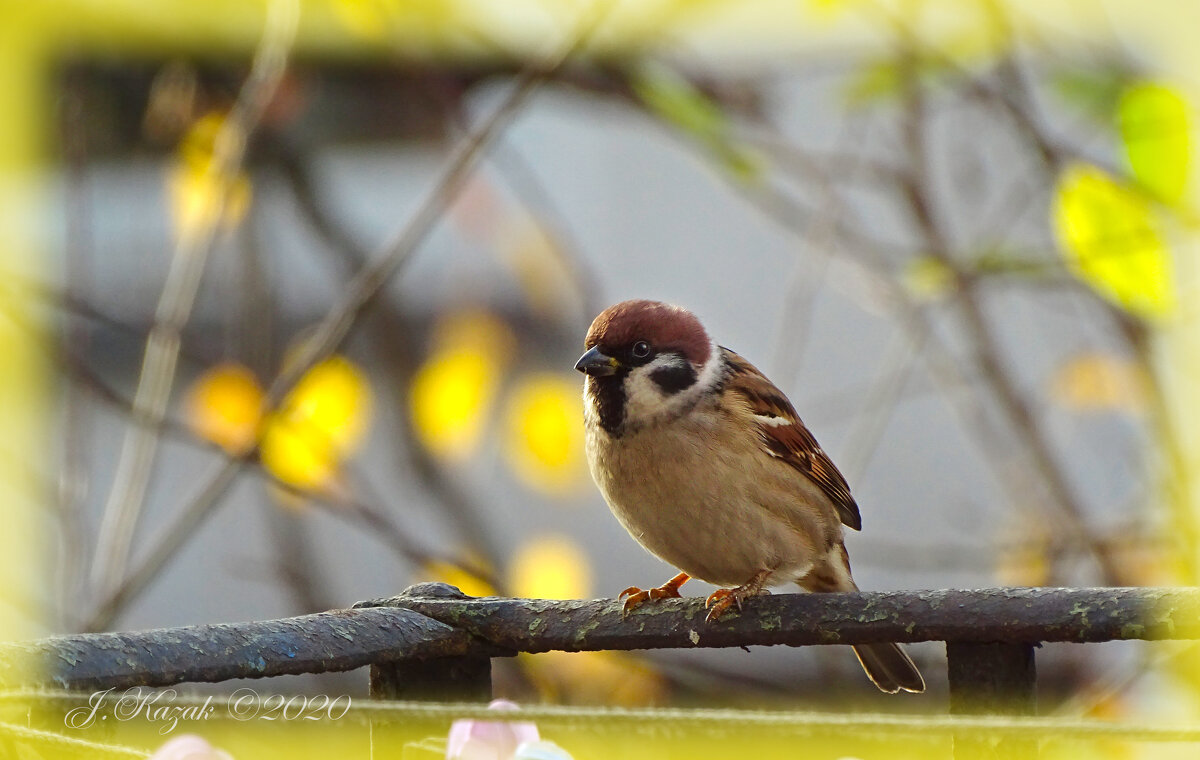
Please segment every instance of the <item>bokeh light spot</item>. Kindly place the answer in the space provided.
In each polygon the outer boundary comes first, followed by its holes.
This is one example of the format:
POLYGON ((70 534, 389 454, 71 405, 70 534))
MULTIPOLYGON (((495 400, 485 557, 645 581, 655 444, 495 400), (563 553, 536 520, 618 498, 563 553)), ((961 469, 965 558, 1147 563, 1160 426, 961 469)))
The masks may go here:
POLYGON ((335 356, 321 362, 308 371, 284 400, 279 410, 267 419, 260 446, 262 463, 276 478, 297 488, 312 490, 327 486, 337 473, 340 462, 357 448, 367 429, 372 403, 370 387, 363 373, 347 359, 335 356))
POLYGON ((584 435, 582 401, 577 381, 556 374, 538 374, 522 378, 515 387, 508 403, 506 418, 506 443, 504 451, 515 473, 527 484, 539 490, 557 495, 576 489, 585 480, 584 435))
POLYGON ((230 454, 239 455, 251 449, 257 438, 264 393, 255 376, 248 368, 236 363, 222 363, 206 371, 192 384, 184 400, 185 419, 190 429, 199 437, 219 446, 230 454))
POLYGON ((574 599, 587 598, 591 595, 592 575, 590 563, 582 547, 570 537, 558 534, 547 534, 530 538, 515 551, 510 568, 510 584, 513 594, 519 597, 553 599, 574 599))

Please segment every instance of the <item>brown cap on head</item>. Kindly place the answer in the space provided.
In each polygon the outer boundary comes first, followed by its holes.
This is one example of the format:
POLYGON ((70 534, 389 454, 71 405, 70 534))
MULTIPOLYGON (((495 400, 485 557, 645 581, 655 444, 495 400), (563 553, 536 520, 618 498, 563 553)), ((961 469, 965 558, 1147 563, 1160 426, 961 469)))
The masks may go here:
POLYGON ((698 319, 689 311, 681 307, 651 300, 629 300, 613 305, 604 311, 593 321, 585 340, 585 348, 599 347, 608 354, 643 339, 657 349, 678 351, 695 366, 701 366, 708 360, 711 350, 711 341, 698 319))

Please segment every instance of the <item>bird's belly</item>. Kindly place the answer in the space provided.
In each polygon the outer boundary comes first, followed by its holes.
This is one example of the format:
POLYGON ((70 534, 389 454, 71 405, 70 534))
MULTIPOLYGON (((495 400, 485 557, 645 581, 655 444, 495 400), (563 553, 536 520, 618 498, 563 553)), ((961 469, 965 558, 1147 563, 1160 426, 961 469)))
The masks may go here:
POLYGON ((719 586, 736 586, 747 582, 762 569, 773 571, 766 585, 774 585, 801 577, 813 563, 813 554, 796 533, 781 522, 763 517, 753 509, 726 504, 694 506, 689 504, 661 502, 661 508, 653 513, 629 513, 613 504, 613 511, 629 531, 647 550, 694 578, 719 586))
POLYGON ((594 452, 607 460, 608 466, 596 471, 596 479, 617 519, 647 550, 693 577, 719 586, 740 586, 762 570, 773 571, 766 585, 775 585, 800 578, 827 549, 831 538, 819 519, 806 526, 802 516, 788 523, 778 515, 798 513, 796 503, 769 504, 772 500, 794 502, 803 499, 805 486, 797 474, 764 458, 760 472, 744 472, 745 458, 722 457, 728 447, 706 448, 658 439, 653 448, 623 439, 608 450, 594 452), (634 479, 620 474, 631 472, 642 473, 634 479))

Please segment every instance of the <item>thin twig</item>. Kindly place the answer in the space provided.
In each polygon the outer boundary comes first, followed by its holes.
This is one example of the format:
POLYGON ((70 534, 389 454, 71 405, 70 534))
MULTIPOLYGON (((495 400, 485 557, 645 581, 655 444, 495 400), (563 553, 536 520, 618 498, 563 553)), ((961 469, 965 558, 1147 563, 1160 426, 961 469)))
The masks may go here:
MULTIPOLYGON (((236 292, 239 297, 236 322, 232 325, 236 356, 242 357, 257 377, 269 376, 273 368, 272 320, 276 305, 270 281, 264 270, 263 248, 259 238, 261 215, 254 212, 249 223, 241 228, 242 255, 238 258, 242 269, 236 279, 236 292)), ((329 574, 323 571, 321 558, 313 544, 308 521, 294 510, 279 508, 269 500, 266 505, 269 538, 275 552, 274 573, 283 589, 290 593, 292 604, 297 612, 314 612, 332 607, 335 597, 329 582, 329 574)), ((259 464, 259 472, 266 472, 259 464)))
MULTIPOLYGON (((59 625, 65 627, 67 610, 77 608, 77 599, 86 586, 91 531, 84 512, 90 485, 89 473, 92 466, 85 443, 93 430, 93 411, 85 396, 73 385, 64 391, 62 414, 63 438, 60 475, 56 490, 59 527, 55 610, 59 625)), ((84 120, 86 116, 80 84, 68 81, 64 94, 61 117, 62 140, 70 177, 66 192, 66 236, 64 273, 68 287, 86 291, 91 285, 91 260, 95 253, 93 243, 93 208, 86 188, 88 149, 84 120)), ((70 320, 63 320, 61 331, 62 352, 69 356, 83 354, 90 343, 86 329, 70 320)))
POLYGON ((120 612, 145 589, 148 584, 159 576, 161 571, 212 514, 213 508, 235 480, 243 465, 242 459, 228 459, 218 465, 212 474, 203 479, 203 485, 185 507, 156 539, 148 542, 152 548, 146 557, 133 572, 123 578, 119 585, 103 599, 81 628, 86 631, 98 631, 107 628, 120 612))
MULTIPOLYGON (((488 583, 495 589, 504 589, 500 579, 487 569, 458 557, 423 548, 390 519, 384 510, 362 500, 342 495, 336 497, 305 491, 283 482, 265 468, 251 452, 241 461, 272 486, 324 509, 342 519, 352 517, 373 536, 380 538, 399 556, 414 566, 423 566, 436 561, 455 567, 488 583)), ((122 415, 133 417, 132 401, 110 386, 72 351, 54 353, 42 342, 38 342, 57 369, 95 398, 122 415)), ((225 454, 219 446, 196 436, 185 424, 168 416, 160 424, 161 432, 173 439, 209 454, 225 454)), ((15 324, 31 332, 35 329, 25 321, 20 311, 4 308, 14 299, 2 298, 0 308, 15 324)), ((97 628, 98 620, 93 618, 85 627, 92 629, 97 628)), ((38 476, 38 481, 47 483, 41 490, 49 490, 49 484, 44 477, 38 476)))
MULTIPOLYGON (((340 302, 318 326, 313 336, 299 351, 296 361, 278 375, 271 385, 264 403, 265 411, 276 407, 306 371, 337 348, 368 305, 390 279, 413 255, 458 192, 482 155, 542 82, 555 73, 585 42, 603 17, 597 9, 608 10, 608 3, 592 8, 585 22, 566 44, 546 61, 523 70, 513 88, 495 111, 456 148, 439 178, 414 215, 355 278, 340 302)), ((192 532, 208 517, 243 465, 243 459, 229 459, 211 475, 152 549, 147 559, 114 590, 101 601, 87 626, 88 631, 106 627, 125 606, 140 594, 192 532)))
POLYGON ((929 153, 926 141, 929 116, 923 92, 910 70, 902 128, 910 162, 909 170, 900 176, 899 190, 923 238, 928 254, 958 276, 953 295, 961 319, 972 342, 974 357, 980 368, 980 374, 1017 435, 1027 463, 1036 471, 1047 488, 1063 524, 1076 540, 1089 547, 1107 584, 1117 585, 1120 575, 1088 525, 1084 507, 1071 487, 1046 435, 1004 361, 993 329, 984 314, 975 278, 961 276, 945 232, 945 226, 934 205, 929 153))
MULTIPOLYGON (((844 261, 856 269, 871 286, 857 294, 862 303, 875 308, 881 303, 896 315, 897 326, 909 334, 912 341, 926 341, 927 366, 932 376, 944 390, 964 423, 974 434, 972 438, 982 449, 983 460, 997 471, 997 482, 1011 494, 1015 504, 1029 497, 1022 487, 1023 478, 1013 471, 1005 472, 1005 462, 1011 462, 1012 448, 974 394, 960 392, 969 386, 957 360, 934 331, 929 316, 913 300, 896 278, 887 262, 893 259, 892 247, 863 234, 851 221, 839 220, 832 226, 843 243, 844 261)), ((811 213, 778 189, 764 182, 747 192, 745 188, 730 184, 772 219, 803 239, 811 213)), ((1087 541, 1088 546, 1096 547, 1095 541, 1087 541)), ((817 253, 829 254, 816 248, 817 253)))
MULTIPOLYGON (((478 556, 487 566, 498 566, 501 554, 488 528, 485 513, 462 486, 449 474, 417 438, 411 418, 400 405, 393 403, 385 407, 392 415, 395 434, 403 443, 403 450, 407 457, 403 462, 435 499, 434 517, 449 524, 469 553, 478 556)), ((392 400, 408 398, 415 369, 409 337, 413 334, 412 321, 390 298, 380 298, 370 312, 373 318, 366 321, 368 334, 392 392, 387 397, 392 400)), ((294 196, 305 219, 330 250, 336 253, 339 269, 348 270, 347 277, 364 268, 370 256, 335 219, 318 197, 309 169, 297 156, 285 149, 281 159, 294 196)), ((405 543, 390 539, 391 547, 409 560, 414 556, 405 543)))
POLYGON ((845 453, 839 457, 843 470, 851 482, 855 482, 866 470, 897 408, 929 335, 928 330, 915 333, 902 333, 896 336, 880 364, 874 383, 861 399, 854 424, 847 434, 842 448, 845 453))
MULTIPOLYGON (((779 322, 777 342, 773 353, 776 365, 771 375, 789 386, 799 373, 803 356, 811 336, 812 317, 818 295, 825 282, 830 264, 837 254, 836 245, 838 240, 835 220, 847 219, 847 209, 839 193, 834 190, 832 177, 820 170, 814 170, 812 176, 823 190, 822 207, 815 212, 810 224, 810 233, 804 236, 806 247, 825 250, 826 254, 813 262, 811 257, 797 256, 793 266, 779 322)), ((806 169, 811 169, 808 163, 803 162, 806 169)), ((841 134, 850 134, 849 129, 841 134)))
POLYGON ((444 211, 459 194, 478 162, 525 105, 531 95, 575 53, 582 47, 605 16, 612 4, 602 3, 592 7, 578 28, 563 45, 544 61, 522 70, 509 94, 478 130, 469 133, 457 143, 446 170, 437 180, 412 217, 352 280, 339 302, 316 327, 314 333, 299 352, 296 361, 276 378, 267 393, 267 405, 276 406, 306 371, 338 348, 358 321, 361 314, 391 279, 412 257, 440 219, 444 211))
POLYGON ((374 535, 389 545, 397 555, 404 558, 415 567, 424 568, 437 562, 455 568, 482 581, 499 593, 505 593, 506 586, 503 581, 490 566, 432 548, 426 548, 400 527, 387 511, 376 505, 384 504, 383 498, 373 491, 364 475, 352 472, 357 490, 367 492, 365 498, 353 498, 342 496, 324 501, 323 504, 340 517, 348 512, 374 535))
MULTIPOLYGON (((155 314, 155 322, 147 341, 133 406, 138 412, 123 441, 113 482, 103 513, 92 571, 92 583, 100 593, 110 592, 123 576, 157 453, 159 427, 170 398, 180 351, 182 330, 190 315, 228 201, 223 190, 214 197, 211 218, 197 232, 180 234, 155 314)), ((300 6, 298 0, 275 0, 270 4, 264 31, 248 77, 234 105, 215 138, 212 158, 203 175, 204 187, 224 187, 224 179, 236 175, 245 153, 247 142, 283 78, 297 26, 300 6)))
POLYGON ((501 176, 536 223, 540 233, 547 238, 551 252, 567 275, 574 287, 578 307, 577 312, 585 321, 584 325, 604 307, 599 279, 583 255, 581 245, 571 230, 567 217, 520 150, 509 141, 501 141, 491 161, 501 176))

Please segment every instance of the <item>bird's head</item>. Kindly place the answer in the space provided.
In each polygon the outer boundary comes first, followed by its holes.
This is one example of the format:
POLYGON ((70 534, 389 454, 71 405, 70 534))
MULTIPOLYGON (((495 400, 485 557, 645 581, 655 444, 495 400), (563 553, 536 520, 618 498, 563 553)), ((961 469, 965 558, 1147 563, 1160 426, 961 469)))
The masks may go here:
POLYGON ((610 307, 594 319, 585 339, 586 351, 576 364, 575 368, 588 376, 585 393, 589 409, 601 426, 612 435, 675 418, 691 407, 705 394, 716 388, 720 381, 720 352, 696 317, 684 308, 654 301, 631 299, 610 307))

